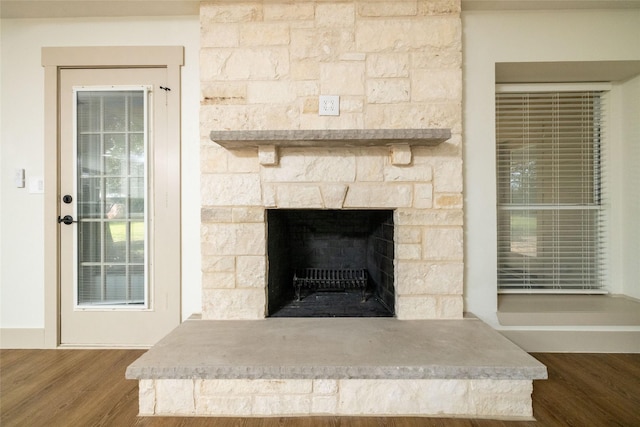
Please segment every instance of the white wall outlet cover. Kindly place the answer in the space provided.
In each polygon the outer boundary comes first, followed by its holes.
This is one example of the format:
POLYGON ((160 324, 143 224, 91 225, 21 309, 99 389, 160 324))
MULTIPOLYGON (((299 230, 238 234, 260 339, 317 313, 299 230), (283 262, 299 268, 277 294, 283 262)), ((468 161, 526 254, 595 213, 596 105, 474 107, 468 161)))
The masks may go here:
POLYGON ((44 193, 44 178, 41 176, 34 176, 29 178, 29 193, 34 194, 39 194, 44 193))
POLYGON ((319 115, 324 116, 322 115, 329 116, 339 116, 339 96, 329 95, 320 95, 319 98, 319 115))

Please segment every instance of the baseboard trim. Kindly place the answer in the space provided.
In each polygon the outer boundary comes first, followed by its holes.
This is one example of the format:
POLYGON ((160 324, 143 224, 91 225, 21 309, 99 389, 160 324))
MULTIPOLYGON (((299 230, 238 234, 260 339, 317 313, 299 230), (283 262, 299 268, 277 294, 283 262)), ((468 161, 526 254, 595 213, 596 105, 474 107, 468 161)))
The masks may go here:
POLYGON ((45 329, 33 328, 0 328, 0 349, 35 349, 46 348, 45 343, 45 329))
POLYGON ((499 330, 500 333, 527 352, 570 352, 593 353, 640 353, 640 331, 583 331, 515 330, 499 330))

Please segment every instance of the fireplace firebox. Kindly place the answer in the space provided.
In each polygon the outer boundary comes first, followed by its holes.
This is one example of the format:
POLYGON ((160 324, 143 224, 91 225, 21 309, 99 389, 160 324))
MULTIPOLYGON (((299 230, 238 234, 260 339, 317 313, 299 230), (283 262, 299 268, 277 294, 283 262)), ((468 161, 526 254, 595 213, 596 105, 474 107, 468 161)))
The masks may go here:
POLYGON ((321 210, 299 209, 267 209, 268 292, 268 315, 274 317, 389 317, 394 315, 394 231, 392 210, 321 210))

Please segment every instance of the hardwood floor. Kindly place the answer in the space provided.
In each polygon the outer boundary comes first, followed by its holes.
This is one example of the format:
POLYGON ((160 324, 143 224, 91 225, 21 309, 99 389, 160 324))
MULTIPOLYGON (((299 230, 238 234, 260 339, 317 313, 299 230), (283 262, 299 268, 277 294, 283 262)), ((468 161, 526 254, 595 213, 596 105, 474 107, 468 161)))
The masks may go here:
POLYGON ((513 422, 475 419, 351 417, 263 418, 199 418, 137 417, 137 381, 124 380, 124 372, 127 366, 144 352, 135 350, 0 350, 0 423, 1 427, 18 426, 174 426, 197 427, 201 426, 240 427, 369 427, 407 427, 430 426, 475 427, 511 426, 515 427, 548 426, 640 426, 640 354, 533 354, 548 367, 549 380, 535 382, 533 398, 535 422, 513 422))

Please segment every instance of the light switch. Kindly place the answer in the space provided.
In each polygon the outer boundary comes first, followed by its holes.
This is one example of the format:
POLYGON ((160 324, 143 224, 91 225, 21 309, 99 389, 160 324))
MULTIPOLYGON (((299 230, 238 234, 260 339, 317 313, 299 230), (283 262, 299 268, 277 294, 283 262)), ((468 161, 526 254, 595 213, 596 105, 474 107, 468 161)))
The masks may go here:
POLYGON ((25 186, 25 169, 23 168, 17 168, 19 169, 15 169, 14 180, 16 188, 24 188, 25 186))

